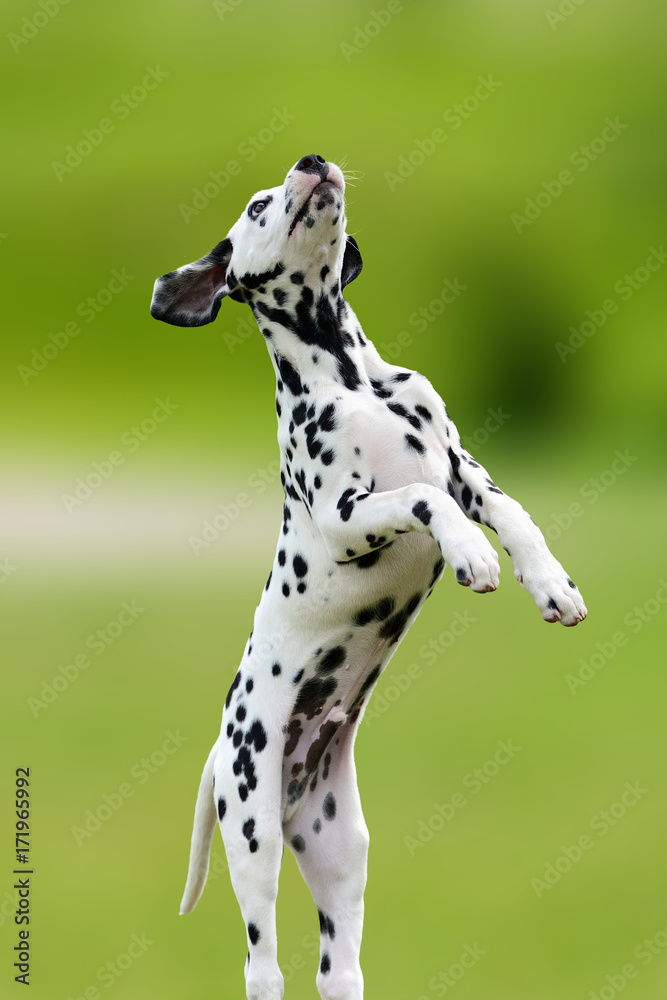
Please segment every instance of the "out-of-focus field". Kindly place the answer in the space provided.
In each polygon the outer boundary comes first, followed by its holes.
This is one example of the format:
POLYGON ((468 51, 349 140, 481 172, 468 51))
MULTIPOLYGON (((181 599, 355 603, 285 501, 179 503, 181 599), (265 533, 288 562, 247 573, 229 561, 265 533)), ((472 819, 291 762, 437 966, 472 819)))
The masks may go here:
MULTIPOLYGON (((358 772, 371 841, 363 962, 368 998, 521 1000, 660 999, 667 988, 665 697, 664 395, 665 361, 664 11, 649 3, 392 3, 391 8, 293 3, 63 5, 4 9, 5 180, 0 249, 4 261, 0 577, 4 695, 1 710, 0 973, 3 995, 23 995, 14 978, 14 773, 31 767, 31 994, 35 1000, 242 997, 245 935, 216 834, 212 879, 194 915, 178 918, 197 783, 269 569, 280 517, 272 369, 248 312, 229 300, 212 327, 183 331, 152 321, 147 310, 155 276, 202 255, 223 237, 255 189, 278 184, 298 157, 315 151, 361 175, 348 190, 348 226, 360 245, 366 270, 347 292, 366 332, 388 359, 424 371, 442 393, 468 447, 531 513, 586 597, 590 618, 574 631, 544 624, 504 560, 500 591, 481 598, 444 577, 381 680, 357 739, 358 772), (218 530, 197 554, 191 544, 217 516, 218 530)), ((290 1000, 314 997, 318 917, 287 851, 278 906, 280 955, 290 1000)))

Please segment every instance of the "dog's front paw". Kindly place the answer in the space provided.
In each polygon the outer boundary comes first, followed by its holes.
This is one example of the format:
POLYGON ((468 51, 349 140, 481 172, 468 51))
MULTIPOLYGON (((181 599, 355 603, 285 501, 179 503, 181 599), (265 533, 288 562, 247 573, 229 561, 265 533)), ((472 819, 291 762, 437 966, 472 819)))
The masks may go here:
POLYGON ((459 584, 470 587, 476 593, 484 593, 496 590, 498 586, 500 569, 496 551, 479 529, 470 525, 470 529, 465 538, 460 538, 448 546, 448 551, 444 553, 446 560, 452 568, 459 584))
POLYGON ((586 618, 587 610, 579 590, 556 559, 549 555, 522 569, 515 570, 515 576, 533 598, 544 620, 551 623, 559 622, 565 626, 575 626, 586 618))

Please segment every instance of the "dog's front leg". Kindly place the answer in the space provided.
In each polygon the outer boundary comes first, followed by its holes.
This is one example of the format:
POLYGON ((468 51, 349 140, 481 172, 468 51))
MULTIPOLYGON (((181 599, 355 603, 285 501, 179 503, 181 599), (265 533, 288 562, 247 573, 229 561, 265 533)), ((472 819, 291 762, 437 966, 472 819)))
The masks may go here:
POLYGON ((498 585, 499 566, 496 553, 482 532, 469 522, 454 499, 442 490, 429 484, 416 483, 395 490, 376 493, 357 493, 353 487, 343 492, 336 505, 331 502, 323 513, 318 513, 317 522, 330 555, 338 562, 346 562, 384 546, 406 532, 417 532, 431 535, 438 546, 446 563, 452 567, 459 583, 481 593, 494 590, 498 585))
POLYGON ((484 468, 472 460, 468 453, 461 449, 452 463, 453 486, 457 501, 468 517, 477 522, 485 524, 497 533, 501 543, 510 556, 516 578, 533 598, 543 618, 550 623, 560 621, 565 626, 575 626, 587 616, 587 610, 580 593, 562 566, 549 550, 541 531, 520 504, 497 487, 484 468))

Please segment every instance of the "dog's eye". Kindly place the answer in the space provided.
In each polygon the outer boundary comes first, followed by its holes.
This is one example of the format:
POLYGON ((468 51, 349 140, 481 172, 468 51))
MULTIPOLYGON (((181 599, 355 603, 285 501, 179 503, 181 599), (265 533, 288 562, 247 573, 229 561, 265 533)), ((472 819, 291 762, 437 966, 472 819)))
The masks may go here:
POLYGON ((248 214, 251 219, 255 219, 264 211, 268 204, 268 202, 264 200, 259 200, 254 202, 249 206, 248 210, 248 214))

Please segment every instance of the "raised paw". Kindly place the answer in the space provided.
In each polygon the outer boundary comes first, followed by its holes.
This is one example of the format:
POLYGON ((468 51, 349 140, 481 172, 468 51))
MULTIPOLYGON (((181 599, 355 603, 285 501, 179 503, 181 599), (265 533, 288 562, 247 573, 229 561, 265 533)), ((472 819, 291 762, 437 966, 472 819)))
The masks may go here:
POLYGON ((477 593, 484 593, 494 591, 498 588, 500 570, 497 555, 493 547, 479 529, 475 528, 466 538, 451 546, 449 552, 445 554, 446 561, 452 566, 458 583, 464 586, 468 586, 477 593))
POLYGON ((516 578, 533 598, 544 620, 550 623, 558 622, 567 627, 575 626, 586 618, 587 610, 582 597, 576 586, 556 559, 549 555, 529 567, 515 571, 516 578))

